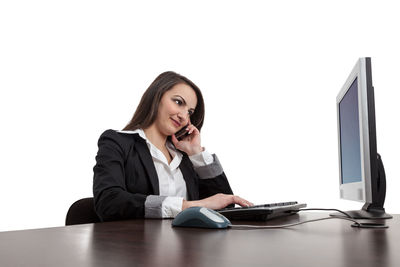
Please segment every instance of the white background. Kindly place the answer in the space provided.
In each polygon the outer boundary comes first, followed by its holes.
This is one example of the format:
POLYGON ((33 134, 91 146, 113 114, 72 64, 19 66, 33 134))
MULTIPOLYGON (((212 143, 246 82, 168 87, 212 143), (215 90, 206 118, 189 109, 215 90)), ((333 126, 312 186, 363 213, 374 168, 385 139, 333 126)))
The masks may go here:
POLYGON ((171 69, 190 78, 202 89, 206 103, 206 118, 202 133, 203 145, 211 152, 217 153, 235 193, 256 203, 296 200, 307 203, 309 207, 360 209, 363 203, 339 200, 336 110, 336 96, 359 57, 372 56, 373 82, 375 87, 378 148, 384 161, 387 177, 386 210, 391 213, 400 213, 398 191, 400 170, 397 163, 399 155, 399 86, 400 40, 398 30, 400 24, 399 9, 392 1, 321 1, 142 1, 78 1, 1 1, 0 10, 0 231, 44 227, 63 226, 68 207, 77 199, 92 196, 92 182, 98 136, 106 129, 122 129, 129 121, 142 94, 157 75, 171 69))

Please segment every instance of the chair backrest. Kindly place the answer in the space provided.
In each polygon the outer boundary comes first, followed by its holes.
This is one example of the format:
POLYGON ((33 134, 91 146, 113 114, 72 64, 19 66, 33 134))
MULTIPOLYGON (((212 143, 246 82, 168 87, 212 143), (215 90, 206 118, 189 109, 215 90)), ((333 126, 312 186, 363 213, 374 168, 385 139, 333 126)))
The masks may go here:
POLYGON ((91 196, 91 198, 84 198, 77 201, 72 204, 67 213, 66 220, 66 225, 73 225, 78 224, 93 223, 100 222, 100 220, 95 211, 94 206, 94 200, 91 196))

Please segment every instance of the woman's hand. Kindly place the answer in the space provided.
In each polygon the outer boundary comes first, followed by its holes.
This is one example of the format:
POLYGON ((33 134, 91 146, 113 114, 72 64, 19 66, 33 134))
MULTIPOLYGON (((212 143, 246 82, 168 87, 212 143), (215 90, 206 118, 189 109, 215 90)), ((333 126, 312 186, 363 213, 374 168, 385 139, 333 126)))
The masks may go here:
POLYGON ((201 147, 201 143, 200 132, 194 125, 190 124, 185 128, 187 128, 189 135, 180 141, 176 138, 175 134, 171 136, 171 139, 176 148, 184 152, 190 156, 197 154, 205 150, 201 147))
POLYGON ((189 201, 183 200, 182 209, 182 210, 186 209, 190 207, 195 207, 197 206, 204 207, 216 210, 217 209, 221 209, 231 204, 237 204, 243 207, 253 206, 254 204, 238 196, 219 193, 207 198, 201 200, 195 201, 189 201))

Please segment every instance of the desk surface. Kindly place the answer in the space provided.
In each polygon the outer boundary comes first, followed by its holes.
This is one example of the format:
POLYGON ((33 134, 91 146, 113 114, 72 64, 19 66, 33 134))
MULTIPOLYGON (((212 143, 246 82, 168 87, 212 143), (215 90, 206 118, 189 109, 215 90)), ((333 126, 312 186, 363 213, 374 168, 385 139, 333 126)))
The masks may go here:
MULTIPOLYGON (((337 219, 309 223, 285 229, 263 230, 221 230, 171 227, 171 220, 136 220, 40 229, 4 232, 0 232, 0 266, 97 266, 265 266, 319 266, 361 266, 365 267, 400 266, 400 215, 395 215, 393 219, 387 221, 389 229, 360 229, 351 227, 351 222, 337 219)), ((310 212, 261 223, 251 223, 262 225, 272 225, 325 217, 326 213, 314 213, 310 212)))

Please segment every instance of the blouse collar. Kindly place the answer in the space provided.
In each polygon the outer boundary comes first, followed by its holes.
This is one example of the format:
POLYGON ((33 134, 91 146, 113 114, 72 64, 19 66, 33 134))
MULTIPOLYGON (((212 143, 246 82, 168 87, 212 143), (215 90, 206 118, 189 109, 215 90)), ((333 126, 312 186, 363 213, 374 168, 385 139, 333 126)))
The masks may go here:
POLYGON ((168 162, 166 158, 162 152, 154 145, 152 144, 148 138, 147 138, 143 129, 137 129, 132 131, 130 130, 124 130, 118 131, 119 133, 132 134, 139 134, 140 137, 145 140, 148 147, 153 158, 153 160, 156 160, 163 163, 168 166, 171 170, 178 168, 182 160, 183 155, 180 153, 170 141, 167 141, 166 146, 167 149, 173 158, 170 164, 168 164, 168 162))

